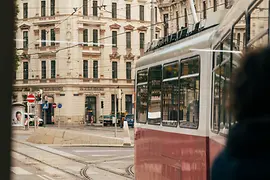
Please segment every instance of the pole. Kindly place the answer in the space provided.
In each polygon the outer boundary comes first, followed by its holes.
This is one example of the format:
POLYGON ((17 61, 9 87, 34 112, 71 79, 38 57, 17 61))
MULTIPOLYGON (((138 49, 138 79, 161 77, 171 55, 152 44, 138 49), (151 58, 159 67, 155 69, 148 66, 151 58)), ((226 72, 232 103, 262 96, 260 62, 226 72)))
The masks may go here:
POLYGON ((36 132, 37 124, 37 119, 38 121, 37 114, 37 102, 35 100, 35 112, 34 125, 35 126, 34 129, 36 132))
POLYGON ((27 109, 28 108, 27 110, 28 114, 27 127, 29 131, 29 123, 30 117, 29 112, 30 114, 30 103, 26 104, 28 105, 27 109))
POLYGON ((59 109, 58 122, 58 128, 60 128, 60 108, 57 109, 59 109))
POLYGON ((197 16, 194 3, 194 0, 190 0, 190 5, 193 17, 194 21, 194 23, 198 23, 199 22, 197 16))
POLYGON ((153 0, 151 0, 151 36, 150 43, 153 41, 155 34, 154 17, 154 4, 153 0))
MULTIPOLYGON (((117 112, 116 104, 117 106, 116 102, 117 100, 116 96, 117 96, 116 92, 114 92, 115 96, 114 98, 115 100, 115 108, 114 112, 115 116, 115 137, 117 137, 117 125, 116 120, 117 122, 117 116, 116 118, 117 115, 116 110, 117 112)), ((116 91, 116 90, 115 89, 115 91, 116 91)))

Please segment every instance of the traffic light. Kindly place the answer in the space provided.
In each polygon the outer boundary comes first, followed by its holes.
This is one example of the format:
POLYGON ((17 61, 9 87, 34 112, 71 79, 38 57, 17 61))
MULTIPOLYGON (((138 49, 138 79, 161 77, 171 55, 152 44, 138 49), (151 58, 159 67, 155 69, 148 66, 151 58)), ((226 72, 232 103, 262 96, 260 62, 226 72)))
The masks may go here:
POLYGON ((105 102, 101 101, 101 106, 102 110, 104 107, 104 103, 105 102))

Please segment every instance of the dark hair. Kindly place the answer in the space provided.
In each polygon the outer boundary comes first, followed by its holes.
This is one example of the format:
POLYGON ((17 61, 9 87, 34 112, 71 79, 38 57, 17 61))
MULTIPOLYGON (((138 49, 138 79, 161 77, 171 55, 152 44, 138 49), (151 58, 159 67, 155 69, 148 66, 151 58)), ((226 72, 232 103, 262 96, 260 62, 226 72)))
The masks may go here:
POLYGON ((270 100, 270 47, 261 49, 253 50, 247 53, 243 58, 240 67, 236 71, 232 80, 231 89, 230 106, 237 121, 240 122, 248 118, 251 118, 270 115, 270 110, 269 106, 270 100))
POLYGON ((18 114, 23 114, 19 111, 17 111, 16 113, 16 117, 18 114))

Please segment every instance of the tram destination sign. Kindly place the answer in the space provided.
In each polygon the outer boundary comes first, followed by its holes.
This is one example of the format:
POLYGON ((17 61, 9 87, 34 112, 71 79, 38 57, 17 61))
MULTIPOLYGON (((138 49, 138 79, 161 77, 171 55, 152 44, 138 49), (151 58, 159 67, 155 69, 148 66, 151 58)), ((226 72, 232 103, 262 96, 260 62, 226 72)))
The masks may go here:
POLYGON ((82 87, 81 86, 80 91, 104 91, 104 88, 92 87, 82 87))

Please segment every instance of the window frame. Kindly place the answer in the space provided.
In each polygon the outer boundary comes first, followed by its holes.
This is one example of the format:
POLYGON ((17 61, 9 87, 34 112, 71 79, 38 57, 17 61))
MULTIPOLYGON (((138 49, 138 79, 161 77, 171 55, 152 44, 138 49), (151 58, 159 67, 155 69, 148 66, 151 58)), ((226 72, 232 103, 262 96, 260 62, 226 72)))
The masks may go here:
POLYGON ((51 0, 51 5, 50 14, 51 16, 55 16, 55 0, 51 0))
POLYGON ((47 64, 46 66, 46 60, 42 60, 41 63, 41 79, 47 79, 47 66, 46 68, 47 64))
MULTIPOLYGON (((166 82, 177 81, 178 91, 179 89, 179 85, 180 85, 179 83, 180 69, 181 71, 180 66, 180 61, 178 60, 174 60, 176 61, 173 61, 163 64, 162 69, 162 88, 164 87, 164 83, 166 82), (171 65, 173 65, 176 64, 178 65, 178 75, 176 77, 168 78, 164 78, 164 68, 171 65)), ((163 102, 164 98, 164 90, 162 90, 162 98, 161 96, 162 101, 161 104, 162 108, 161 117, 162 123, 161 121, 162 126, 169 127, 177 128, 179 125, 179 111, 177 111, 177 118, 176 122, 177 120, 176 126, 170 125, 168 125, 162 122, 166 119, 163 119, 163 110, 164 106, 163 102)), ((179 109, 179 93, 176 95, 178 96, 177 99, 178 103, 177 101, 177 109, 179 109)))
POLYGON ((28 48, 29 42, 29 32, 27 31, 23 31, 23 41, 24 39, 23 44, 23 48, 26 49, 28 48))
POLYGON ((98 73, 98 62, 99 61, 95 60, 93 62, 93 77, 94 79, 98 79, 99 78, 98 73))
POLYGON ((88 29, 84 29, 83 32, 83 40, 84 46, 88 46, 88 44, 89 34, 88 29))
POLYGON ((148 122, 148 102, 149 94, 147 93, 147 97, 146 108, 146 117, 145 122, 141 121, 139 121, 138 117, 138 113, 141 112, 137 110, 141 109, 137 107, 140 107, 140 104, 138 104, 139 102, 137 98, 139 93, 138 91, 138 87, 145 85, 147 85, 147 91, 148 92, 148 82, 149 68, 145 68, 143 69, 137 70, 136 73, 136 110, 135 114, 136 118, 136 123, 145 124, 149 123, 148 122), (142 82, 139 82, 138 84, 138 74, 141 72, 147 72, 146 78, 147 77, 146 81, 142 82))
POLYGON ((117 47, 117 31, 112 31, 112 47, 117 47))
MULTIPOLYGON (((179 91, 179 97, 178 95, 179 103, 179 110, 180 108, 180 93, 181 79, 186 79, 196 77, 198 77, 199 81, 199 86, 198 101, 199 99, 198 108, 198 123, 196 128, 189 127, 185 127, 181 126, 181 121, 178 113, 178 121, 179 127, 183 129, 187 129, 198 130, 200 126, 200 111, 201 93, 201 58, 199 54, 196 55, 192 56, 181 59, 180 58, 179 73, 178 85, 179 91), (198 58, 198 70, 199 72, 197 73, 185 75, 182 76, 182 63, 185 62, 191 61, 195 59, 196 58, 198 58)), ((185 120, 184 122, 186 122, 185 120)))
POLYGON ((93 0, 93 16, 98 16, 98 1, 97 0, 93 0))
POLYGON ((83 0, 83 16, 88 16, 89 15, 88 10, 88 0, 83 0))
POLYGON ((141 21, 145 21, 144 14, 145 14, 145 10, 143 9, 145 9, 144 5, 139 5, 139 20, 141 21))
POLYGON ((112 16, 112 19, 117 19, 117 3, 116 2, 112 2, 112 14, 111 12, 112 16))
POLYGON ((145 34, 146 33, 140 32, 139 36, 140 40, 140 49, 144 49, 145 47, 144 42, 145 44, 145 34))
POLYGON ((93 46, 98 46, 99 45, 98 38, 99 40, 98 33, 98 29, 93 29, 93 46))
POLYGON ((43 47, 47 46, 46 39, 47 41, 47 31, 44 29, 42 29, 41 32, 41 40, 45 42, 41 42, 41 46, 43 47))
POLYGON ((83 78, 87 79, 88 77, 89 79, 89 61, 87 60, 83 60, 83 78))
POLYGON ((112 61, 112 79, 118 79, 118 62, 116 61, 112 61), (114 69, 115 66, 116 69, 114 69))
POLYGON ((163 86, 162 80, 163 82, 163 64, 155 64, 155 65, 148 68, 148 72, 147 87, 148 91, 147 104, 147 114, 146 119, 147 117, 147 124, 151 125, 160 126, 162 123, 162 113, 163 109, 162 104, 162 91, 163 87, 162 84, 163 86), (149 82, 153 80, 150 77, 151 73, 150 72, 151 68, 154 68, 160 66, 161 68, 161 77, 160 81, 161 79, 160 92, 160 118, 156 121, 158 121, 158 124, 152 123, 149 121, 149 115, 148 117, 149 111, 149 107, 152 95, 151 97, 150 92, 150 87, 149 82))
POLYGON ((28 3, 23 3, 23 19, 27 19, 28 17, 28 3))
POLYGON ((131 4, 126 4, 126 18, 127 20, 131 20, 131 4))
POLYGON ((126 78, 127 80, 131 80, 132 79, 131 75, 132 71, 132 63, 130 62, 126 62, 126 78))
POLYGON ((55 60, 51 60, 51 79, 55 79, 56 77, 56 61, 55 60))
POLYGON ((24 62, 23 63, 23 80, 28 80, 29 78, 29 63, 30 62, 26 61, 24 62), (26 67, 28 68, 25 68, 26 67))
POLYGON ((126 32, 126 47, 127 49, 131 49, 131 32, 126 32))
POLYGON ((45 17, 46 15, 46 2, 47 1, 43 0, 41 2, 41 17, 45 17))
POLYGON ((50 30, 51 40, 51 46, 55 46, 56 37, 55 34, 55 29, 54 28, 50 30))

